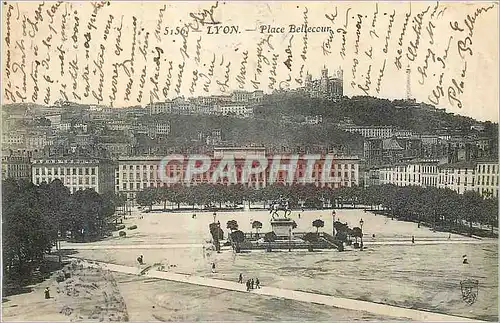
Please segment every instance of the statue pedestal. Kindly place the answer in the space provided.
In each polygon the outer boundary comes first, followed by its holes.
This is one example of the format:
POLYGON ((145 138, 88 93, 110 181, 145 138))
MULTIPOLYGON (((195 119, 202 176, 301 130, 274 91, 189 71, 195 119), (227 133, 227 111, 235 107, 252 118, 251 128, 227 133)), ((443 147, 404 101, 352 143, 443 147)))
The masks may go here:
POLYGON ((273 219, 275 220, 271 220, 271 224, 273 232, 277 235, 278 239, 293 239, 293 234, 292 230, 293 224, 293 220, 289 219, 273 219))

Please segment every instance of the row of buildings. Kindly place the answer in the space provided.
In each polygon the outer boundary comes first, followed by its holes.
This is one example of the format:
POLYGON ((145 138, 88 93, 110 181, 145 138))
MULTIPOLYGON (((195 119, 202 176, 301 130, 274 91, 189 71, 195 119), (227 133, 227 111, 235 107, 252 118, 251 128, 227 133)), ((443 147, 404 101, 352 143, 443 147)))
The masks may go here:
MULTIPOLYGON (((268 153, 264 147, 244 147, 228 148, 214 148, 209 160, 210 165, 204 173, 195 175, 187 181, 181 180, 184 185, 194 185, 211 182, 218 165, 225 158, 230 157, 235 161, 236 181, 246 183, 251 187, 262 188, 271 183, 290 183, 290 175, 295 183, 300 183, 308 171, 312 171, 312 181, 316 186, 336 188, 362 185, 367 186, 389 184, 400 186, 413 186, 448 188, 461 194, 467 191, 475 191, 484 197, 498 197, 499 175, 499 166, 497 161, 491 160, 465 161, 454 163, 443 163, 438 160, 417 160, 385 166, 374 167, 364 170, 360 170, 360 158, 353 156, 334 157, 329 170, 325 159, 318 159, 309 170, 307 159, 300 157, 291 176, 284 166, 274 172, 270 166, 276 156, 268 153), (250 156, 259 156, 267 160, 269 166, 261 174, 253 174, 247 183, 243 177, 246 158, 250 156)), ((138 192, 148 187, 157 187, 174 185, 166 182, 165 177, 185 179, 187 167, 187 160, 165 164, 160 156, 122 156, 117 159, 65 157, 55 158, 34 158, 26 156, 3 155, 2 160, 2 178, 22 178, 31 180, 38 185, 43 182, 50 182, 55 179, 60 179, 73 193, 78 190, 91 188, 100 193, 108 191, 125 194, 132 201, 138 192)), ((223 184, 231 183, 230 179, 224 178, 218 181, 223 184)), ((281 157, 281 164, 286 164, 291 161, 281 157)))
MULTIPOLYGON (((34 184, 49 183, 58 178, 69 188, 72 193, 81 189, 93 189, 100 193, 112 190, 118 193, 125 193, 129 199, 133 199, 138 192, 148 187, 170 186, 162 176, 186 178, 187 160, 180 163, 171 163, 164 165, 161 157, 143 156, 123 156, 116 160, 97 158, 62 157, 58 158, 32 158, 28 156, 21 157, 8 155, 3 157, 2 164, 2 178, 22 178, 32 180, 34 184)), ((291 162, 284 156, 278 162, 274 159, 278 156, 267 154, 265 147, 247 147, 225 148, 215 148, 210 159, 210 166, 204 174, 200 174, 190 178, 188 182, 180 181, 187 185, 193 185, 211 182, 218 165, 222 160, 229 157, 234 160, 236 179, 237 183, 243 183, 255 188, 262 188, 271 183, 289 183, 291 175, 294 182, 301 182, 308 171, 308 160, 302 157, 298 159, 292 175, 286 170, 287 166, 275 168, 270 166, 277 163, 285 165, 291 162), (244 166, 248 155, 259 156, 268 162, 268 166, 259 174, 253 174, 248 180, 243 178, 244 166)), ((320 159, 311 167, 312 177, 310 181, 318 186, 336 188, 344 186, 359 186, 359 158, 354 156, 348 157, 333 157, 331 164, 330 173, 324 174, 327 163, 324 159, 320 159)), ((226 184, 231 183, 229 178, 222 178, 219 183, 226 184)))
POLYGON ((448 188, 462 195, 465 191, 475 191, 484 197, 498 197, 499 179, 499 165, 497 160, 487 160, 463 161, 452 163, 442 163, 438 160, 416 160, 403 163, 399 163, 394 165, 374 167, 369 169, 364 172, 364 182, 366 186, 374 185, 393 184, 399 186, 416 186, 427 187, 448 188))

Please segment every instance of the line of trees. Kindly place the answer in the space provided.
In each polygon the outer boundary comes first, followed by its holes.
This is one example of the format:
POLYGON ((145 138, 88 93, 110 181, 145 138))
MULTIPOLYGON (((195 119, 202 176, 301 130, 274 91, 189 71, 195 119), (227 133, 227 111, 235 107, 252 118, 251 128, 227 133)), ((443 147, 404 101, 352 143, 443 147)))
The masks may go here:
POLYGON ((203 184, 188 187, 179 184, 169 187, 149 187, 137 194, 137 200, 138 204, 151 208, 156 204, 162 204, 165 211, 168 202, 176 203, 178 208, 181 204, 209 208, 215 208, 227 203, 241 205, 247 202, 249 206, 257 202, 263 202, 265 209, 267 201, 277 199, 280 195, 290 199, 290 207, 297 208, 302 206, 306 207, 321 208, 327 205, 337 208, 364 206, 394 218, 422 223, 439 229, 458 230, 463 230, 464 223, 468 224, 472 233, 473 223, 491 226, 491 231, 498 222, 498 199, 484 198, 474 191, 468 191, 464 194, 459 194, 447 188, 445 189, 430 187, 407 186, 401 187, 389 184, 377 186, 364 187, 320 188, 312 184, 287 186, 278 184, 271 185, 261 189, 256 189, 242 185, 203 184))
POLYGON ((34 269, 40 266, 43 261, 44 254, 51 251, 58 239, 71 239, 75 241, 87 241, 102 238, 108 234, 116 207, 121 205, 123 199, 118 198, 112 192, 101 195, 93 190, 80 190, 71 195, 68 188, 64 186, 60 180, 54 180, 49 184, 43 183, 38 186, 28 181, 8 179, 2 182, 2 214, 3 228, 2 232, 3 252, 3 270, 7 278, 18 278, 29 277, 34 269))

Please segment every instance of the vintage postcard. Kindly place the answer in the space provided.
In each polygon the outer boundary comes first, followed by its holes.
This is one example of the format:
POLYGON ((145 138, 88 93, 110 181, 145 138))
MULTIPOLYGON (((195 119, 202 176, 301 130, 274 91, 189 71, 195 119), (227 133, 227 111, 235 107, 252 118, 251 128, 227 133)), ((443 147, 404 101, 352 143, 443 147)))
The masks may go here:
POLYGON ((2 150, 2 321, 100 322, 105 321, 498 321, 498 218, 499 2, 251 1, 58 1, 2 1, 2 112, 1 116, 2 150))

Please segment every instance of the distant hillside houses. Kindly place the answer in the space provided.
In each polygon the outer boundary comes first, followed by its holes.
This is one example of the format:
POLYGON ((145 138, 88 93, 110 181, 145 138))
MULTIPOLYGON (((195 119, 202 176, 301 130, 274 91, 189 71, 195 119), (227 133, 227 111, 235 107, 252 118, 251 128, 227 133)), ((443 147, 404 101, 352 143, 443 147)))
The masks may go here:
POLYGON ((342 130, 352 133, 357 133, 367 138, 388 138, 393 136, 402 137, 409 137, 413 135, 413 132, 409 130, 399 129, 389 126, 360 126, 352 124, 343 124, 340 126, 342 130))
POLYGON ((260 90, 251 92, 243 91, 234 91, 229 95, 215 95, 203 97, 198 97, 186 99, 184 97, 180 97, 162 102, 155 102, 147 105, 146 109, 150 115, 160 114, 165 113, 170 114, 193 115, 200 115, 223 114, 223 115, 234 114, 249 117, 253 116, 253 108, 250 112, 250 106, 261 102, 264 96, 264 92, 260 90), (241 109, 236 108, 241 106, 241 109))

